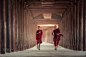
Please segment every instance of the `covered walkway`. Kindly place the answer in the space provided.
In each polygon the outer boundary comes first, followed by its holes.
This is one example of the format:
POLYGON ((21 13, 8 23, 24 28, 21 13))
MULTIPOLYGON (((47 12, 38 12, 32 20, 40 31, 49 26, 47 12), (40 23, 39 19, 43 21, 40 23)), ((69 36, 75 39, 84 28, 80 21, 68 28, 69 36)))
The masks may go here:
POLYGON ((86 57, 86 51, 82 52, 84 51, 76 51, 64 48, 60 46, 59 45, 56 52, 54 49, 54 45, 52 44, 43 42, 41 45, 41 50, 37 50, 37 46, 35 46, 29 49, 23 51, 13 52, 9 54, 9 53, 4 54, 0 54, 0 57, 2 56, 11 57, 15 57, 13 56, 18 57, 86 57))
POLYGON ((47 56, 52 57, 56 56, 61 57, 86 57, 85 54, 86 56, 86 0, 0 0, 0 56, 7 56, 9 57, 14 56, 19 57, 24 56, 22 57, 27 56, 27 57, 30 56, 47 56), (53 43, 53 38, 52 33, 56 24, 59 27, 60 31, 63 35, 65 37, 62 37, 59 43, 60 46, 59 46, 57 51, 54 50, 54 45, 49 43, 53 43), (45 42, 41 44, 41 51, 37 50, 36 45, 36 36, 37 26, 41 26, 41 28, 39 29, 43 30, 42 41, 45 42), (45 43, 46 41, 47 43, 45 43))

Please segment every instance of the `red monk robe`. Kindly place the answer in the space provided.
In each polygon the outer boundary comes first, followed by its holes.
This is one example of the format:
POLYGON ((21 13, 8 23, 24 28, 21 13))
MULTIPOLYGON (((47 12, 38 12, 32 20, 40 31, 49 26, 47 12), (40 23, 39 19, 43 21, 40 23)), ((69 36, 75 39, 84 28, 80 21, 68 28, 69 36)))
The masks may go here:
POLYGON ((60 33, 60 30, 58 29, 56 29, 53 31, 54 35, 54 39, 53 37, 54 43, 54 45, 57 46, 60 40, 61 36, 64 36, 61 34, 57 35, 57 33, 60 33))
POLYGON ((42 37, 43 31, 41 30, 37 30, 36 34, 36 38, 37 44, 40 43, 41 45, 42 41, 42 37))

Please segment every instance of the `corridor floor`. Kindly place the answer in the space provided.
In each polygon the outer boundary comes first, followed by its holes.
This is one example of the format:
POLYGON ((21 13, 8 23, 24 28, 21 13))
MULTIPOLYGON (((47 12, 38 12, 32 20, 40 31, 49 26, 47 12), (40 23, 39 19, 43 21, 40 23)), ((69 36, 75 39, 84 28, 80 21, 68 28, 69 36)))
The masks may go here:
POLYGON ((38 49, 37 51, 37 46, 35 46, 32 48, 22 51, 15 52, 3 54, 0 54, 0 57, 86 57, 86 51, 75 51, 68 49, 64 48, 60 46, 57 47, 57 51, 54 50, 54 45, 52 44, 43 42, 41 45, 41 47, 40 52, 38 49))

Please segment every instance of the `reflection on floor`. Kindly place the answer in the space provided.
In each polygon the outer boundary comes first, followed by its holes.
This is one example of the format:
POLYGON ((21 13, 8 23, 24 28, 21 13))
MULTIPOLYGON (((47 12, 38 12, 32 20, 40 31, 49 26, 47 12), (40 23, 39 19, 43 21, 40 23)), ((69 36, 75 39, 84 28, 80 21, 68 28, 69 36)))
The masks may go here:
POLYGON ((54 45, 52 44, 43 42, 41 45, 40 51, 39 49, 38 51, 37 46, 35 46, 32 48, 22 51, 15 52, 3 54, 0 54, 0 57, 4 57, 2 56, 7 57, 86 57, 86 51, 75 51, 68 49, 64 48, 60 46, 57 47, 57 51, 54 50, 54 45))

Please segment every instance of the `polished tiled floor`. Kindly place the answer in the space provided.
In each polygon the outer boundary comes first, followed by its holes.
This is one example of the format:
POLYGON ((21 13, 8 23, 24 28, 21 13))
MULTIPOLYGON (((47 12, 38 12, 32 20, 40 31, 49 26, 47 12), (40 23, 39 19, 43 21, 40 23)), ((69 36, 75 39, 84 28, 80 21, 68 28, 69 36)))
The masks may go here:
POLYGON ((35 46, 32 48, 22 51, 15 52, 3 54, 0 54, 0 57, 86 57, 86 51, 75 51, 68 49, 64 48, 60 46, 57 47, 57 51, 54 50, 54 45, 52 44, 43 42, 41 45, 41 49, 39 50, 37 50, 37 46, 35 46))

